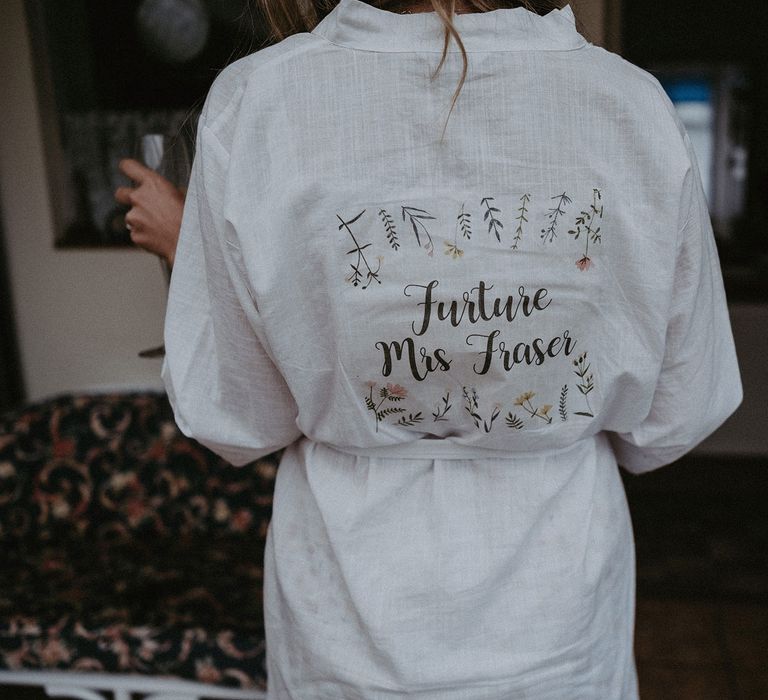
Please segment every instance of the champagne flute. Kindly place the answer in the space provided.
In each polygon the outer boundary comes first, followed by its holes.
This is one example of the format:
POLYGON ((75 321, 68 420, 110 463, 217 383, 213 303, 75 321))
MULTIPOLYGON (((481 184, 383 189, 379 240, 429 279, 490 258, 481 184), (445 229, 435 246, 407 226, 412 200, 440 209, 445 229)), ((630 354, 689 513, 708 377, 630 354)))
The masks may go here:
MULTIPOLYGON (((169 137, 163 133, 147 133, 140 136, 137 150, 141 161, 147 167, 153 170, 170 181, 174 186, 179 187, 179 180, 183 175, 178 167, 172 167, 178 160, 169 158, 169 137)), ((170 287, 171 273, 171 267, 164 255, 157 255, 166 284, 166 288, 170 287)), ((138 353, 140 357, 162 357, 165 353, 165 348, 162 344, 155 347, 143 350, 138 353)))
MULTIPOLYGON (((146 133, 140 137, 137 150, 140 154, 140 158, 145 166, 155 171, 166 179, 178 189, 186 193, 189 178, 191 174, 192 163, 194 154, 194 130, 187 129, 186 122, 178 128, 173 136, 166 133, 146 133)), ((165 257, 158 255, 166 283, 169 288, 172 271, 170 265, 165 257)), ((140 357, 154 357, 163 356, 165 352, 164 345, 139 352, 140 357)))
MULTIPOLYGON (((140 147, 141 159, 145 166, 157 172, 167 179, 172 179, 167 176, 165 164, 165 156, 167 152, 166 145, 167 137, 161 133, 148 133, 140 136, 140 147)), ((163 274, 165 278, 167 288, 170 284, 171 269, 167 260, 164 256, 157 254, 163 274)))

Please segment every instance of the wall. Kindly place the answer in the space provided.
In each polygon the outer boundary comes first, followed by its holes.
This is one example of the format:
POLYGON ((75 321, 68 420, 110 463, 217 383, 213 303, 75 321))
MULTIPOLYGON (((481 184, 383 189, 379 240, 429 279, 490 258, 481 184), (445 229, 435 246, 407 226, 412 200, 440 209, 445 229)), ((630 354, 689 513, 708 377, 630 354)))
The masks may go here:
MULTIPOLYGON (((137 351, 161 343, 166 291, 158 259, 139 250, 54 250, 50 197, 47 189, 38 106, 35 93, 28 35, 22 0, 1 0, 0 5, 0 93, 3 97, 3 108, 0 112, 0 200, 24 378, 29 401, 69 390, 98 391, 116 388, 163 388, 159 376, 160 360, 138 358, 137 351)), ((768 356, 768 338, 761 331, 768 321, 768 307, 759 305, 732 305, 732 318, 745 384, 745 403, 723 428, 705 442, 700 450, 709 452, 763 454, 767 452, 765 397, 768 393, 768 380, 763 369, 763 358, 768 356)), ((588 3, 573 4, 579 13, 588 3)))
POLYGON ((768 305, 739 303, 730 305, 730 314, 744 388, 744 400, 741 406, 726 422, 721 429, 711 436, 701 447, 702 451, 717 453, 760 455, 768 455, 768 400, 768 374, 765 369, 768 352, 768 335, 764 332, 768 325, 768 305))

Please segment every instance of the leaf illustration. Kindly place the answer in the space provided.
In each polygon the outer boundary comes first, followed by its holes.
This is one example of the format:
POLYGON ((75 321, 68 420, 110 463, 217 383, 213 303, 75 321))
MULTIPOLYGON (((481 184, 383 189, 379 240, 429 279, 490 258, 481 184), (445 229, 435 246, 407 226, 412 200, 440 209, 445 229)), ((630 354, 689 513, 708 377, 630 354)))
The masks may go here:
POLYGON ((395 227, 395 223, 393 218, 383 207, 378 213, 383 223, 387 239, 393 250, 398 250, 400 246, 398 235, 395 227))
POLYGON ((463 211, 466 204, 462 203, 461 210, 457 218, 457 223, 463 237, 469 240, 471 237, 471 213, 463 211))
POLYGON ((441 399, 441 401, 436 407, 432 414, 434 422, 441 421, 446 421, 448 420, 445 416, 448 412, 452 406, 449 402, 450 396, 450 392, 446 392, 446 393, 441 399))
POLYGON ((503 225, 501 221, 495 217, 494 212, 500 212, 499 208, 490 204, 495 199, 492 197, 483 197, 481 203, 485 205, 486 211, 484 212, 483 219, 488 221, 488 227, 489 233, 493 233, 500 243, 500 230, 503 229, 503 225))
POLYGON ((506 423, 509 428, 518 430, 524 428, 524 422, 514 414, 509 412, 506 418, 506 423))
POLYGON ((559 411, 562 422, 567 420, 567 400, 568 386, 567 384, 562 387, 560 398, 559 407, 559 411))
POLYGON ((381 420, 388 415, 399 413, 404 413, 405 409, 401 407, 388 407, 378 411, 377 414, 378 419, 381 420))
POLYGON ((352 231, 351 224, 358 220, 366 210, 363 210, 348 222, 341 218, 337 213, 337 217, 340 221, 339 230, 343 228, 347 231, 353 242, 355 247, 345 253, 348 255, 355 255, 357 256, 354 264, 350 264, 353 272, 345 278, 356 287, 360 286, 363 279, 363 266, 365 269, 365 276, 366 282, 360 289, 365 289, 374 281, 381 285, 379 274, 382 257, 378 256, 378 266, 374 270, 370 265, 363 251, 373 244, 369 243, 361 245, 352 231))
POLYGON ((436 218, 424 210, 413 207, 401 206, 401 212, 403 220, 408 217, 418 245, 424 248, 430 256, 433 254, 434 247, 431 234, 422 220, 432 220, 436 218), (426 242, 422 246, 421 234, 426 235, 426 242))
POLYGON ((415 414, 409 413, 407 419, 404 415, 398 420, 396 424, 406 426, 411 426, 422 421, 422 416, 420 411, 415 414))

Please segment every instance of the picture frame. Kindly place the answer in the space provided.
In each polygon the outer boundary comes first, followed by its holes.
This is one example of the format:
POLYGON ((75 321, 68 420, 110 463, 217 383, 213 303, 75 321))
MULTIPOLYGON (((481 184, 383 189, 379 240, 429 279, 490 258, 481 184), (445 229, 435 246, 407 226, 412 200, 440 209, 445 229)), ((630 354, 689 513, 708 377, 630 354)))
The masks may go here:
POLYGON ((191 166, 197 121, 205 96, 218 71, 240 55, 250 52, 254 44, 253 24, 244 22, 248 14, 248 0, 114 0, 108 4, 97 0, 26 0, 25 7, 30 28, 50 197, 53 211, 55 248, 134 247, 123 218, 128 208, 114 200, 114 191, 119 187, 133 184, 117 167, 122 158, 129 157, 144 161, 184 190, 191 166), (142 147, 148 134, 156 137, 153 142, 166 144, 161 158, 150 163, 142 147))

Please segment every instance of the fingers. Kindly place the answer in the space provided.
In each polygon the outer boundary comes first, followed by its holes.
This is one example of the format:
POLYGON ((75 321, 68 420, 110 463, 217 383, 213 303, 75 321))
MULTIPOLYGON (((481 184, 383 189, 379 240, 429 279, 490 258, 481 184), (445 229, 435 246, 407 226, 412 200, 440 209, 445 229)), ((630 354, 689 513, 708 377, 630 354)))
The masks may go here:
POLYGON ((142 228, 141 222, 138 219, 133 210, 129 210, 129 212, 125 214, 124 219, 125 224, 127 229, 131 232, 131 238, 136 232, 141 232, 142 228))
POLYGON ((116 200, 118 202, 125 205, 133 205, 132 195, 134 191, 133 188, 121 186, 116 189, 114 193, 114 197, 116 200))
POLYGON ((155 172, 148 168, 137 160, 130 158, 120 159, 117 168, 132 180, 141 183, 149 174, 155 172))
POLYGON ((138 227, 133 229, 129 230, 129 235, 132 242, 146 251, 168 258, 167 252, 162 244, 156 237, 138 227))

